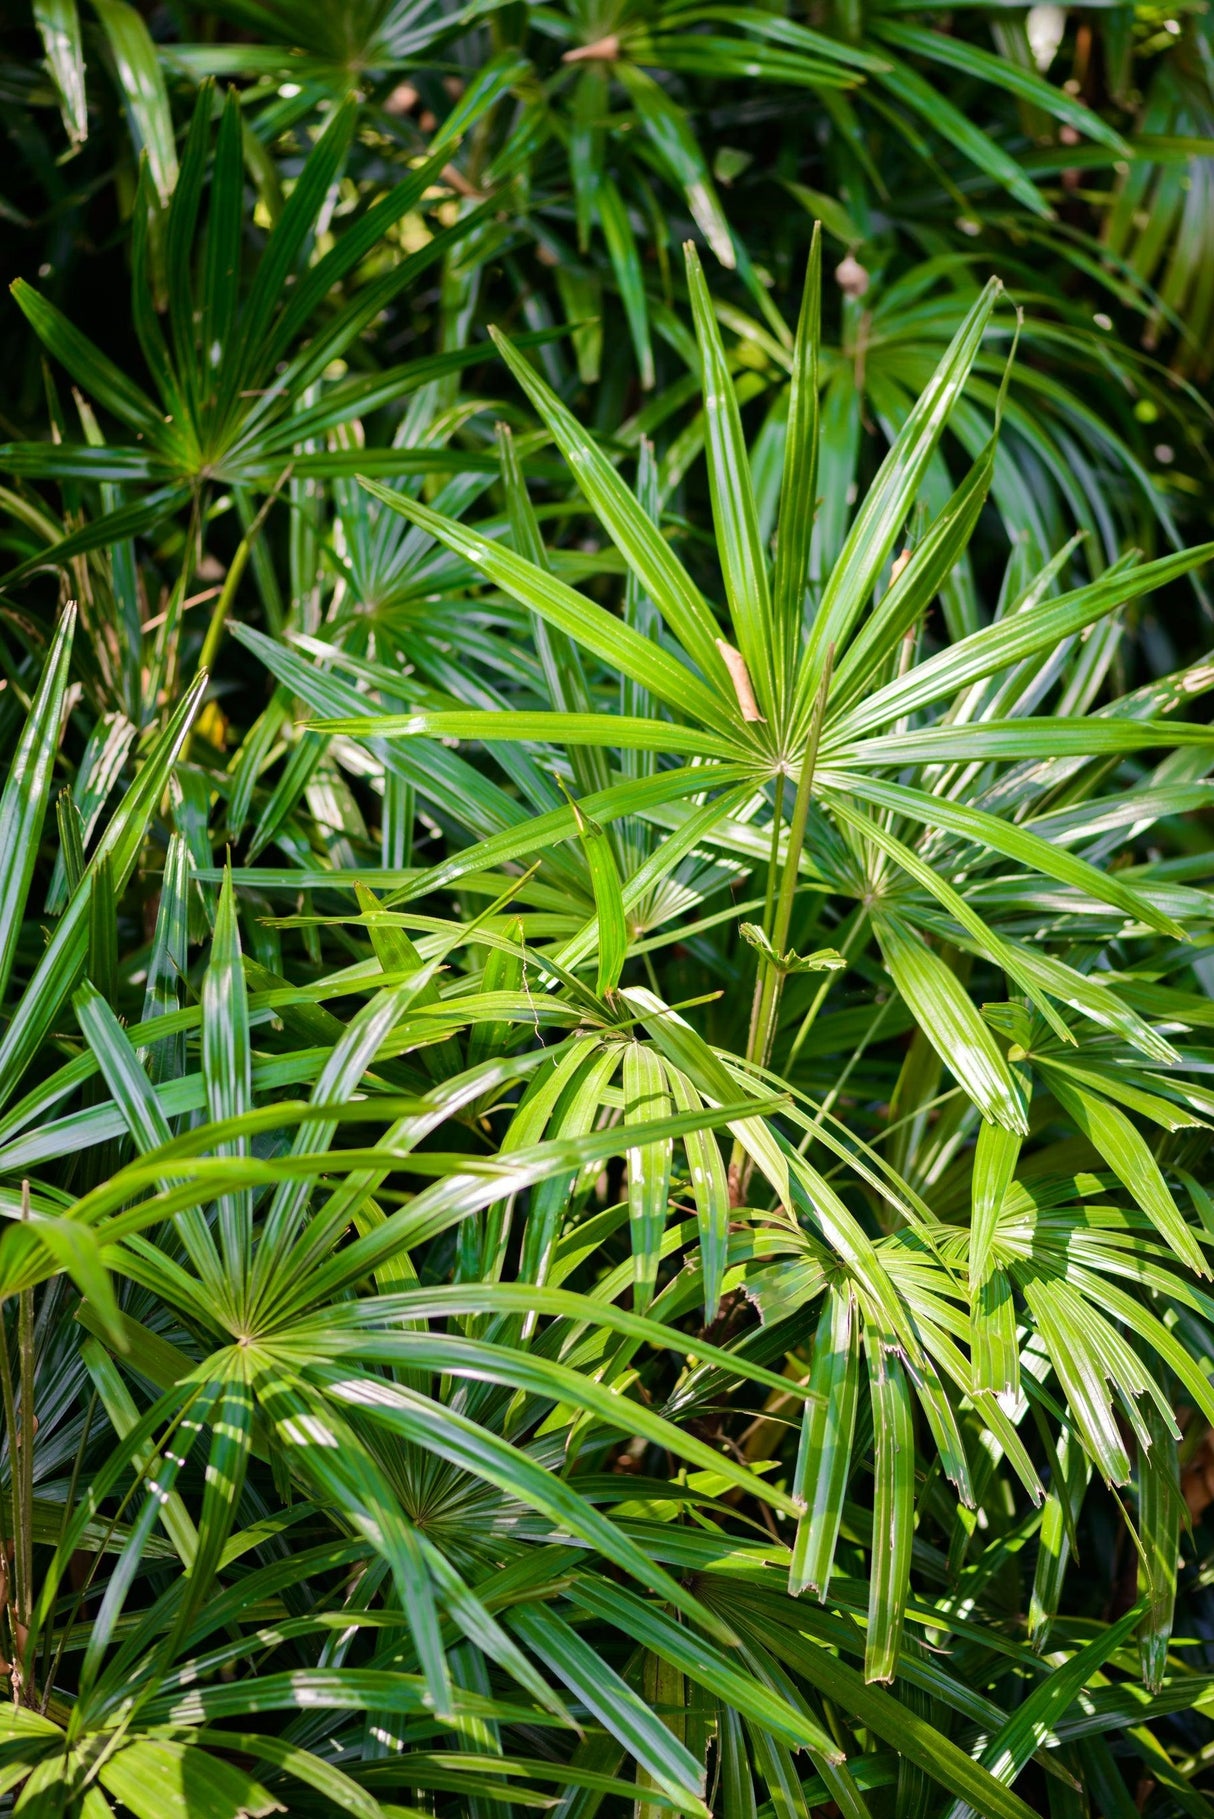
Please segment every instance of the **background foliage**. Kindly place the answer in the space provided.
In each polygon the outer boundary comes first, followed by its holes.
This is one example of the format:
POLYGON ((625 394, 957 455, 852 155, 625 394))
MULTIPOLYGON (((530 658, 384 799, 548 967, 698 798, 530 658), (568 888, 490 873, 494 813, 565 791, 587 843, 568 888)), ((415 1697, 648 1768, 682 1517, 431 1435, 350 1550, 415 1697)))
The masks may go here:
POLYGON ((759 1819, 1193 1815, 1214 1811, 1211 1075, 1208 379, 1214 358, 1214 18, 1201 5, 1034 7, 638 0, 230 0, 209 7, 42 0, 5 16, 0 207, 13 287, 0 340, 0 1212, 1 1808, 40 1818, 226 1819, 262 1813, 759 1819))

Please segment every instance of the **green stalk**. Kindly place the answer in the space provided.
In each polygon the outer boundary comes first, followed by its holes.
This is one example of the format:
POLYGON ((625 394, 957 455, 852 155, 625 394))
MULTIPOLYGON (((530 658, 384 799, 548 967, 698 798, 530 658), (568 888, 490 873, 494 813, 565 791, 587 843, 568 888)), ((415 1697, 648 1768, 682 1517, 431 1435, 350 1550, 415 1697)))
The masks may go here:
POLYGON ((196 570, 201 558, 201 530, 203 515, 201 494, 195 493, 185 539, 181 570, 171 594, 157 635, 151 664, 148 697, 153 707, 162 694, 170 699, 175 692, 179 645, 180 620, 191 576, 196 570))
MULTIPOLYGON (((771 889, 776 871, 780 815, 783 803, 783 773, 777 787, 764 926, 777 955, 786 952, 827 697, 833 668, 834 644, 827 650, 798 783, 778 891, 772 907, 771 889)), ((747 1060, 765 1067, 770 1062, 785 974, 760 955, 746 1053, 747 1060)), ((731 1199, 736 1206, 744 1199, 750 1164, 737 1138, 732 1147, 729 1168, 731 1199)))
MULTIPOLYGON (((827 651, 802 764, 787 841, 783 869, 770 930, 771 944, 777 954, 783 954, 787 947, 819 747, 833 665, 833 644, 827 651)), ((760 958, 758 998, 748 1040, 747 1058, 765 1067, 769 1063, 785 975, 779 967, 760 958)))
POLYGON ((292 469, 288 466, 264 501, 248 530, 239 544, 227 572, 206 633, 199 661, 199 669, 210 669, 213 665, 226 625, 227 618, 237 589, 243 576, 255 541, 261 530, 269 511, 289 477, 292 469))
POLYGON ((776 881, 779 868, 778 857, 779 841, 783 815, 783 803, 785 788, 785 774, 782 770, 776 777, 774 795, 772 822, 772 836, 767 878, 763 924, 764 933, 770 938, 772 934, 776 895, 776 881))
MULTIPOLYGON (((771 827, 771 843, 767 873, 762 928, 770 940, 772 934, 776 905, 777 879, 779 872, 779 844, 782 824, 786 774, 782 771, 776 776, 771 827)), ((754 1035, 760 1013, 767 969, 761 959, 756 971, 750 1022, 750 1038, 754 1035)))
MULTIPOLYGON (((288 464, 263 503, 237 548, 226 575, 205 635, 198 666, 199 672, 212 670, 225 629, 232 604, 248 563, 252 549, 270 510, 290 477, 292 465, 288 464)), ((192 727, 182 748, 181 763, 188 762, 193 733, 192 727)))

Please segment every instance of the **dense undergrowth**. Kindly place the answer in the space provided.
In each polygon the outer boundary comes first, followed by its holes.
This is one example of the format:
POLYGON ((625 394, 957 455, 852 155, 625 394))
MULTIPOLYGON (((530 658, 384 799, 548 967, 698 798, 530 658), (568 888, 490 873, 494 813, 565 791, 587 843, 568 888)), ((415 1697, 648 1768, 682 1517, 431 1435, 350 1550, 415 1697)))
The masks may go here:
POLYGON ((1211 940, 1208 380, 1214 343, 1214 29, 1199 6, 1034 8, 486 0, 228 0, 212 7, 42 0, 6 21, 0 214, 14 284, 0 339, 0 1310, 0 1809, 43 1819, 236 1819, 237 1814, 890 1819, 1164 1819, 1214 1812, 1214 1229, 1211 940))

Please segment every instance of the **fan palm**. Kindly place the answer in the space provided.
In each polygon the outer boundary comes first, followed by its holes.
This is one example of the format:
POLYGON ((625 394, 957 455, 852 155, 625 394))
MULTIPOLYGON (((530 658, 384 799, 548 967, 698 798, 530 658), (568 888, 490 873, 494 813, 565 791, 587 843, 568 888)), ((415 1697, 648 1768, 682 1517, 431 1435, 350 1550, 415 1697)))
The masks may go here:
MULTIPOLYGON (((971 313, 853 523, 806 628, 813 466, 816 441, 817 273, 811 267, 795 361, 780 537, 769 575, 730 378, 695 260, 689 270, 709 390, 704 413, 727 619, 718 621, 654 524, 651 476, 637 499, 520 355, 502 347, 632 573, 625 617, 610 615, 553 573, 506 444, 507 535, 480 535, 373 481, 369 493, 443 542, 533 615, 542 666, 516 674, 530 692, 544 679, 556 706, 410 707, 408 678, 309 639, 301 656, 248 632, 241 637, 324 718, 316 732, 406 781, 469 842, 430 868, 364 872, 398 888, 383 902, 364 890, 358 910, 279 918, 281 926, 364 932, 381 972, 404 968, 436 1018, 427 1077, 484 1106, 500 1088, 476 1065, 463 1082, 449 1031, 478 1024, 574 1032, 510 1065, 533 1076, 472 1199, 417 1196, 325 1267, 321 1256, 396 1158, 402 1136, 341 1156, 364 1176, 297 1238, 303 1198, 280 1185, 256 1232, 267 1261, 238 1269, 242 1330, 264 1284, 305 1284, 259 1306, 306 1372, 286 1402, 288 1443, 314 1418, 350 1459, 358 1442, 315 1398, 322 1388, 417 1446, 438 1444, 439 1416, 418 1428, 410 1397, 350 1377, 354 1359, 411 1361, 515 1389, 502 1407, 514 1431, 529 1347, 551 1357, 545 1288, 561 1276, 561 1231, 579 1232, 608 1141, 627 1157, 628 1192, 600 1229, 628 1228, 632 1257, 606 1280, 654 1318, 701 1301, 711 1319, 736 1268, 777 1343, 821 1300, 790 1505, 789 1587, 867 1614, 862 1651, 870 1681, 914 1672, 905 1625, 928 1611, 915 1591, 916 1418, 958 1496, 954 1549, 974 1532, 965 1510, 976 1501, 971 1423, 1040 1502, 1044 1471, 1018 1431, 1030 1407, 1054 1429, 1055 1458, 1086 1458, 1108 1484, 1126 1482, 1133 1465, 1113 1412, 1130 1422, 1145 1460, 1170 1443, 1169 1372, 1206 1408, 1205 1379, 1150 1304, 1202 1308, 1203 1245, 1176 1197, 1192 1176, 1163 1169, 1131 1115, 1176 1132, 1201 1119, 1202 1089, 1142 997, 1132 961, 1103 976, 1071 958, 1074 925, 1109 952, 1198 930, 1204 905, 1146 871, 1108 874, 1073 849, 1170 808, 1177 787, 1204 801, 1208 730, 1164 716, 1204 685, 1202 670, 1093 709, 1116 643, 1078 635, 1210 552, 1128 565, 1059 594, 1067 554, 1009 586, 997 620, 933 651, 918 650, 921 616, 969 537, 994 465, 993 444, 881 592, 878 587, 999 296, 993 286, 971 313), (630 951, 650 952, 664 925, 752 869, 761 886, 748 938, 759 962, 753 1006, 732 1044, 707 1046, 689 1021, 646 987, 621 983, 630 951), (842 965, 865 970, 874 940, 913 1041, 893 1089, 897 1120, 877 1147, 833 1115, 842 1081, 823 1098, 794 1085, 842 965), (453 1216, 478 1221, 461 1243, 452 1310, 491 1317, 489 1350, 378 1331, 438 1306, 432 1287, 337 1317, 330 1296, 388 1261, 401 1234, 432 1242, 453 1216), (437 744, 410 761, 409 743, 431 738, 529 747, 505 765, 538 816, 437 744), (512 1194, 527 1182, 528 1144, 542 1136, 551 1173, 530 1197, 512 1288, 500 1282, 512 1194), (1162 747, 1170 785, 1092 801, 1107 767, 1162 747), (490 901, 465 925, 403 907, 458 887, 490 901), (979 1013, 965 986, 972 966, 995 968, 1022 996, 979 1013), (864 1446, 874 1447, 872 1515, 850 1519, 841 1498, 864 1446), (488 949, 481 972, 436 988, 434 965, 470 939, 488 949), (868 1591, 858 1598, 836 1558, 849 1520, 867 1560, 868 1591), (1034 1152, 1023 1190, 1015 1180, 1026 1136, 1062 1119, 1074 1134, 1034 1152), (670 1228, 665 1207, 683 1169, 695 1219, 670 1228), (1134 1283, 1154 1255, 1147 1296, 1116 1286, 1134 1230, 1134 1283), (1020 1362, 1025 1322, 1057 1396, 1020 1362), (664 1260, 689 1244, 694 1267, 661 1288, 664 1260), (705 1134, 706 1120, 733 1128, 732 1167, 705 1134), (550 766, 581 799, 546 808, 550 766), (816 1144, 850 1184, 842 1193, 811 1160, 816 1144), (594 711, 610 672, 623 713, 594 711), (633 625, 643 589, 653 619, 646 642, 633 625), (364 690, 382 689, 406 711, 374 710, 364 690), (805 923, 834 944, 803 955, 805 923), (1066 712, 1037 712, 1052 691, 1066 712)), ((860 1696, 859 1685, 817 1659, 832 1630, 804 1630, 799 1601, 748 1628, 752 1593, 685 1612, 724 1611, 760 1685, 860 1696)), ((1165 1679, 1174 1579, 1175 1496, 1142 1483, 1146 1608, 1100 1639, 1102 1661, 1137 1627, 1152 1682, 1165 1679)), ((341 890, 344 876, 326 865, 236 874, 241 885, 341 890)), ((1044 1639, 1066 1566, 1055 1545, 1039 1555, 1032 1633, 1044 1639)), ((673 1392, 679 1415, 710 1407, 724 1360, 708 1359, 673 1392)), ((989 1756, 1005 1780, 1028 1761, 1037 1720, 1023 1715, 989 1756)), ((525 1626, 519 1633, 581 1698, 590 1693, 562 1651, 525 1626)), ((791 1771, 781 1745, 759 1732, 753 1765, 770 1788, 791 1771)), ((854 1705, 908 1762, 917 1759, 903 1718, 854 1705)), ((858 1798, 858 1784, 813 1735, 824 1786, 858 1798)), ((698 1671, 613 1591, 670 1670, 698 1671)), ((577 1432, 596 1414, 563 1377, 551 1390, 577 1432)), ((939 1737, 921 1765, 966 1798, 939 1737)), ((878 1036, 889 1005, 876 1002, 848 1072, 878 1036)), ((611 1734, 669 1792, 642 1740, 611 1734)), ((624 1344, 606 1382, 627 1387, 636 1345, 624 1344)), ((221 1265, 194 1320, 220 1305, 221 1265)), ((439 1455, 466 1467, 471 1453, 449 1439, 439 1455)), ((683 1594, 641 1578, 678 1609, 683 1594)))
POLYGON ((1209 945, 1210 664, 1184 614, 1212 545, 1183 548, 1180 484, 1164 492, 1144 448, 1198 404, 1090 315, 1201 303, 1166 176, 1208 148, 1158 134, 1200 121, 1199 21, 1179 21, 1174 54, 1116 10, 1067 27, 1050 70, 1018 20, 824 8, 806 23, 745 9, 222 8, 159 48, 121 0, 98 1, 96 32, 61 3, 36 14, 75 154, 61 169, 37 152, 53 93, 23 47, 0 106, 34 97, 24 144, 60 224, 117 201, 131 234, 120 308, 88 312, 55 265, 16 294, 77 412, 12 403, 0 696, 0 1528, 0 1807, 39 1819, 300 1813, 779 1816, 1198 1814, 1209 1800, 1203 1501, 1210 1428, 1209 945), (661 261, 690 222, 715 256, 676 277, 661 261), (117 132, 95 63, 134 72, 117 132), (817 215, 795 326, 778 305, 817 215), (1160 77, 1138 134, 1129 83, 1158 59, 1160 77), (845 262, 824 307, 822 232, 845 262), (722 74, 755 103, 715 114, 722 74), (1133 218, 1159 181, 1159 230, 1133 218), (180 146, 171 110, 199 83, 180 146), (496 356, 477 333, 503 302, 496 356))

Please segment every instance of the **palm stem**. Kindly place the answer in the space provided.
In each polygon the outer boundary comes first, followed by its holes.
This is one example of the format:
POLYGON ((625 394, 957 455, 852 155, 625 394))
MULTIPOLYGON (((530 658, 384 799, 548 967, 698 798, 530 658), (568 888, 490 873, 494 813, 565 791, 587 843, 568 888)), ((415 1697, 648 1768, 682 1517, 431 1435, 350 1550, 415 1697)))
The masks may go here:
MULTIPOLYGON (((781 956, 786 950, 807 823, 834 654, 833 645, 828 648, 814 708, 791 817, 779 885, 772 912, 764 915, 774 952, 781 956)), ((781 968, 760 955, 745 1059, 764 1068, 770 1062, 785 974, 781 968)), ((732 1198, 737 1205, 744 1197, 750 1165, 737 1138, 731 1152, 729 1171, 732 1198)), ((776 871, 776 854, 783 797, 782 775, 777 786, 771 864, 769 868, 768 904, 771 908, 771 883, 776 871)))
MULTIPOLYGON (((789 828, 782 873, 771 924, 771 943, 777 955, 783 954, 787 948, 822 729, 833 664, 833 646, 828 648, 811 722, 789 828)), ((765 1067, 769 1062, 785 975, 779 966, 759 957, 759 991, 748 1040, 747 1058, 765 1067)))

